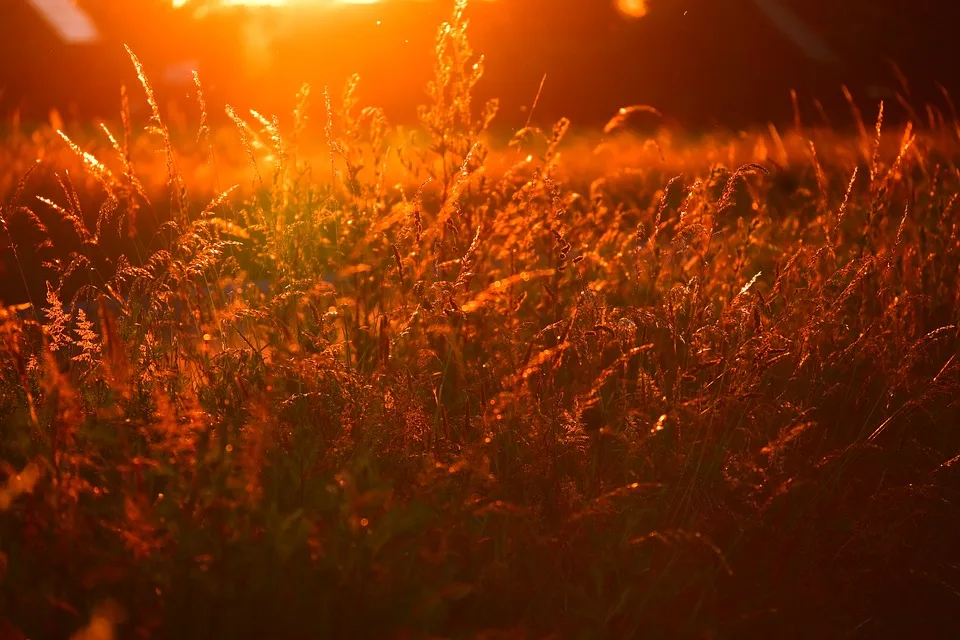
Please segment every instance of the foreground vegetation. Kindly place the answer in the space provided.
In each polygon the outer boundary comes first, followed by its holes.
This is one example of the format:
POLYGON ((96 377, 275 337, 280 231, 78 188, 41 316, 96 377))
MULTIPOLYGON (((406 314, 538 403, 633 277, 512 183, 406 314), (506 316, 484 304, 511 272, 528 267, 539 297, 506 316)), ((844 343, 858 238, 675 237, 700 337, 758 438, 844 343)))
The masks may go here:
MULTIPOLYGON (((64 173, 50 159, 8 191, 0 231, 17 261, 4 277, 30 278, 29 261, 45 259, 46 300, 3 309, 0 358, 0 628, 4 637, 484 637, 947 637, 958 623, 960 434, 958 166, 952 129, 877 131, 847 139, 823 133, 772 131, 683 147, 664 134, 637 146, 616 135, 645 109, 622 109, 590 164, 565 154, 568 122, 520 131, 506 150, 491 151, 484 139, 496 105, 477 109, 469 100, 483 67, 467 45, 462 7, 438 37, 437 64, 417 140, 390 128, 380 111, 358 108, 353 82, 340 102, 304 91, 290 123, 230 109, 248 165, 243 186, 198 204, 146 79, 142 77, 153 116, 140 137, 126 109, 114 160, 40 133, 27 145, 34 153, 77 152, 87 174, 64 173), (130 148, 146 138, 160 150, 167 189, 157 194, 138 176, 130 148), (330 154, 308 162, 298 150, 310 135, 321 137, 330 154), (53 176, 63 189, 26 197, 53 176)), ((220 167, 201 94, 200 148, 220 167)))

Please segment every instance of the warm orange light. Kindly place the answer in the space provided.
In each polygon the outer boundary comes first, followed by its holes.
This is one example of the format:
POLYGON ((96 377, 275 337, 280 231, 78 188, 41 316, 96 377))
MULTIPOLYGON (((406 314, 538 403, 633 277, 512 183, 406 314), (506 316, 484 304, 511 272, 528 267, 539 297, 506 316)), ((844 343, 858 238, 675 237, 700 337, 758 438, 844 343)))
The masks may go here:
MULTIPOLYGON (((225 7, 238 6, 283 6, 296 5, 317 4, 319 0, 220 0, 218 4, 225 7)), ((376 4, 382 0, 321 0, 320 4, 376 4)), ((172 0, 173 6, 177 8, 184 6, 190 0, 172 0)))
MULTIPOLYGON (((385 0, 218 0, 214 6, 227 7, 247 6, 256 7, 269 7, 292 6, 325 5, 329 6, 336 5, 371 5, 383 2, 385 0)), ((174 8, 180 8, 186 6, 190 0, 170 0, 174 8)), ((419 2, 430 2, 436 0, 416 0, 419 2)), ((493 2, 496 0, 480 0, 486 2, 493 2)), ((44 0, 48 2, 53 0, 44 0)))
POLYGON ((617 5, 620 12, 629 17, 638 18, 645 16, 648 11, 647 3, 646 0, 617 0, 617 5))
POLYGON ((226 6, 236 6, 240 5, 245 6, 279 6, 289 4, 289 0, 222 0, 222 4, 226 6))

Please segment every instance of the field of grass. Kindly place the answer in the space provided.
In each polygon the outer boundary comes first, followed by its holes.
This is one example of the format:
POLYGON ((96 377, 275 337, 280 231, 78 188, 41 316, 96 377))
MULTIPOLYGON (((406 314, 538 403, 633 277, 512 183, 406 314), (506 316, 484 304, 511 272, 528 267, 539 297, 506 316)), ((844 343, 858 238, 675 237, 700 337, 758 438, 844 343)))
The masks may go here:
POLYGON ((170 126, 152 97, 148 69, 127 99, 149 105, 150 122, 128 115, 105 131, 8 133, 0 148, 2 278, 29 301, 0 309, 0 638, 953 638, 960 628, 960 224, 960 131, 952 121, 933 127, 862 125, 852 134, 800 128, 677 140, 663 130, 650 139, 620 131, 645 114, 625 109, 601 135, 572 138, 569 122, 519 132, 508 146, 487 136, 495 108, 470 103, 481 70, 458 12, 439 32, 435 73, 417 129, 391 127, 378 109, 360 107, 354 93, 302 92, 299 111, 282 119, 229 110, 236 127, 206 126, 217 106, 198 101, 199 127, 170 126))

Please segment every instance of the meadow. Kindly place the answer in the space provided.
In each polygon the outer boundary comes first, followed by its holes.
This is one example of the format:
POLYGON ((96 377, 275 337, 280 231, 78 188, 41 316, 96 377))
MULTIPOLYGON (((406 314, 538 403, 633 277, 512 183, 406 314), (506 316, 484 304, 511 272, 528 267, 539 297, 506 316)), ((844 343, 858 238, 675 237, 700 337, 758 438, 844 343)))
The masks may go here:
POLYGON ((303 88, 296 112, 279 117, 228 107, 197 101, 193 115, 171 125, 132 51, 142 86, 127 88, 117 124, 58 132, 64 125, 8 129, 0 148, 2 278, 23 297, 0 309, 0 632, 3 638, 804 638, 953 637, 960 623, 960 361, 959 127, 956 116, 885 126, 881 113, 855 117, 850 133, 808 125, 684 137, 665 129, 643 134, 632 123, 656 117, 647 106, 624 107, 601 132, 576 132, 568 120, 537 127, 537 117, 506 141, 491 135, 497 105, 473 99, 484 65, 469 44, 463 1, 438 33, 434 74, 416 127, 393 127, 378 108, 361 106, 362 81, 339 91, 303 88))

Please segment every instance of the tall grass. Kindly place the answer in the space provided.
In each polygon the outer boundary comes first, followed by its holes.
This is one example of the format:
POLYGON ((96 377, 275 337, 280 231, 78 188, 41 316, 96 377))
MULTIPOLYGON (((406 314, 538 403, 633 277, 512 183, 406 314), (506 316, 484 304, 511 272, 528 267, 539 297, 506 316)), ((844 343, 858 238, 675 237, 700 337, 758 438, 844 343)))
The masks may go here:
MULTIPOLYGON (((358 78, 339 98, 305 88, 291 120, 227 107, 248 167, 243 183, 198 202, 142 66, 131 53, 151 110, 146 134, 136 134, 126 107, 119 141, 105 128, 115 158, 101 158, 64 134, 66 149, 87 167, 83 178, 43 162, 61 188, 30 200, 30 175, 11 190, 0 217, 4 240, 20 255, 50 256, 47 298, 0 311, 0 461, 0 629, 9 637, 585 637, 930 637, 956 630, 958 479, 960 231, 957 220, 958 170, 951 131, 883 130, 852 143, 840 135, 759 133, 684 146, 663 133, 629 158, 616 131, 641 106, 624 109, 589 166, 568 155, 570 122, 519 131, 507 150, 493 150, 486 135, 497 104, 477 109, 472 96, 484 66, 468 45, 464 0, 458 0, 452 19, 438 30, 435 68, 417 132, 393 129, 380 109, 359 107, 358 78), (146 139, 164 155, 159 181, 139 177, 130 149, 146 139), (312 135, 325 145, 315 164, 298 144, 312 135), (43 238, 55 226, 68 241, 58 247, 43 238)), ((218 179, 227 160, 216 152, 201 92, 198 144, 218 179)), ((37 155, 58 147, 49 135, 24 147, 37 155)))

